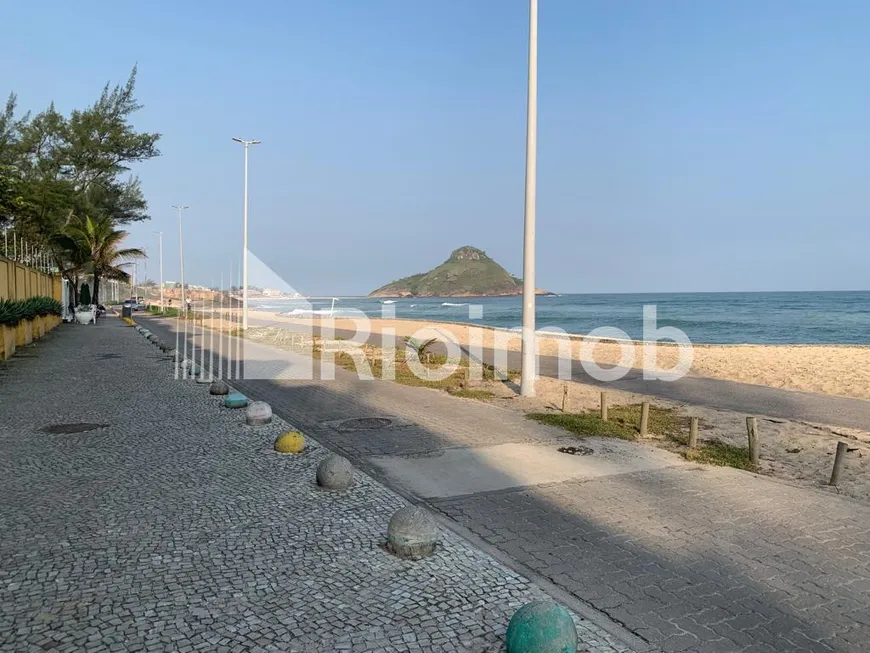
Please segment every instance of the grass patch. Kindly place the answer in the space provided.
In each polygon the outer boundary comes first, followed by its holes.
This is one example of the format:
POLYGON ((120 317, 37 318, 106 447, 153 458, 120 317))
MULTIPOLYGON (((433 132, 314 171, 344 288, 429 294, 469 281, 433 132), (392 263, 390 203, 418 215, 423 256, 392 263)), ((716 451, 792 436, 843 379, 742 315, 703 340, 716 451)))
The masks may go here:
MULTIPOLYGON (((431 377, 424 372, 420 375, 411 368, 406 359, 406 351, 398 346, 395 351, 395 360, 393 381, 405 385, 445 390, 455 396, 476 399, 485 399, 495 397, 489 390, 466 388, 466 375, 469 366, 467 360, 455 361, 456 369, 446 378, 438 378, 442 366, 449 362, 446 356, 427 353, 423 361, 415 366, 431 371, 431 377)), ((373 348, 369 351, 359 350, 360 354, 356 354, 356 358, 363 354, 373 377, 380 379, 385 379, 383 360, 376 354, 377 350, 373 348)), ((333 355, 333 361, 337 366, 350 371, 357 372, 355 357, 346 352, 336 351, 333 355)), ((482 379, 486 381, 501 380, 497 372, 492 368, 484 367, 482 371, 482 379)), ((324 359, 323 343, 317 343, 312 350, 313 358, 324 359)), ((509 369, 508 374, 514 372, 509 369)))
POLYGON ((527 413, 527 418, 546 424, 562 428, 578 436, 590 436, 613 437, 625 440, 635 440, 637 436, 636 430, 622 423, 610 420, 606 421, 602 420, 599 415, 591 413, 527 413))
MULTIPOLYGON (((684 440, 686 445, 689 439, 682 433, 689 428, 689 418, 675 408, 664 408, 651 404, 649 412, 648 433, 678 441, 684 440)), ((640 431, 641 403, 625 405, 616 405, 608 408, 609 421, 613 421, 633 430, 637 436, 640 431)))
MULTIPOLYGON (((608 420, 603 422, 598 411, 592 411, 584 413, 528 413, 527 418, 547 424, 560 427, 579 436, 590 436, 613 437, 626 440, 635 440, 639 437, 640 427, 641 404, 609 406, 608 411, 608 420)), ((678 441, 687 439, 682 433, 688 426, 688 418, 684 416, 675 408, 664 408, 650 405, 648 432, 678 441)))
POLYGON ((744 470, 752 470, 752 464, 748 448, 736 446, 716 440, 700 444, 696 450, 686 450, 685 457, 689 460, 714 465, 731 467, 744 470))
POLYGON ((448 388, 448 391, 451 395, 464 398, 475 399, 486 399, 494 397, 494 393, 487 390, 462 388, 448 388))

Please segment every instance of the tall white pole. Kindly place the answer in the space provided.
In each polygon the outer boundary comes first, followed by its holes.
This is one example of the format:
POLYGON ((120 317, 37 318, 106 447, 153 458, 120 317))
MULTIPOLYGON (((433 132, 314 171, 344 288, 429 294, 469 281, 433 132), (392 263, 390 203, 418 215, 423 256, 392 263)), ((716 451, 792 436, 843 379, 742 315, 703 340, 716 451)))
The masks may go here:
POLYGON ((223 368, 224 370, 223 345, 226 335, 224 332, 224 298, 223 273, 221 273, 220 288, 220 307, 219 338, 218 345, 219 349, 218 354, 218 378, 220 379, 224 378, 223 368))
POLYGON ((243 278, 242 282, 243 286, 243 310, 242 329, 247 331, 248 325, 248 144, 245 142, 244 151, 244 225, 243 248, 243 278))
POLYGON ((244 181, 243 234, 242 281, 242 311, 241 326, 242 330, 246 330, 248 326, 248 148, 252 145, 260 144, 262 142, 256 139, 246 140, 236 137, 231 140, 244 145, 244 181))
POLYGON ((159 264, 160 294, 160 301, 161 313, 165 312, 164 295, 164 287, 163 264, 163 249, 162 245, 163 241, 163 232, 161 231, 156 232, 159 237, 159 264))
MULTIPOLYGON (((186 300, 184 276, 183 226, 183 213, 184 209, 189 208, 185 205, 173 205, 178 210, 179 226, 179 243, 180 265, 181 301, 178 311, 178 315, 183 317, 184 324, 183 351, 177 359, 183 363, 187 356, 187 319, 185 298, 186 300)), ((187 373, 185 369, 181 369, 181 378, 187 378, 187 373)), ((176 352, 178 352, 178 326, 176 326, 177 331, 176 352)))
POLYGON ((527 397, 535 397, 536 361, 535 308, 535 243, 536 167, 537 113, 537 34, 538 4, 537 0, 530 0, 529 46, 528 63, 527 132, 526 157, 523 267, 523 307, 521 395, 527 397))
POLYGON ((186 298, 184 278, 184 261, 183 238, 183 229, 182 225, 183 219, 183 211, 189 206, 183 205, 173 205, 178 210, 179 224, 179 241, 180 263, 181 302, 180 311, 186 311, 186 298))

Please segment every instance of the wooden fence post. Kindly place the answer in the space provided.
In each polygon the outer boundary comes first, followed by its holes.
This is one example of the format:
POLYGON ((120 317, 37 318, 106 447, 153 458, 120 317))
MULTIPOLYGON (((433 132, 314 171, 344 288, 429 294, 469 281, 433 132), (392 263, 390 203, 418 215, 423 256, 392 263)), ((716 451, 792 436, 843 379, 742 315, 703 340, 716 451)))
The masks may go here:
POLYGON ((746 420, 749 450, 752 467, 757 467, 759 460, 759 444, 756 417, 747 417, 746 420))
POLYGON ((601 391, 600 398, 600 418, 604 421, 608 421, 608 408, 607 401, 608 399, 606 391, 601 391))
POLYGON ((563 394, 562 398, 561 411, 564 413, 566 410, 568 395, 568 388, 567 384, 563 384, 563 394))
POLYGON ((692 416, 690 419, 690 429, 689 440, 688 445, 690 449, 696 449, 697 445, 699 422, 699 418, 696 416, 692 416))
POLYGON ((830 486, 838 486, 839 481, 845 462, 845 458, 848 448, 848 443, 840 441, 837 445, 833 470, 829 483, 830 486))
POLYGON ((645 401, 641 405, 640 432, 640 437, 646 437, 648 429, 649 414, 650 408, 650 403, 645 401))

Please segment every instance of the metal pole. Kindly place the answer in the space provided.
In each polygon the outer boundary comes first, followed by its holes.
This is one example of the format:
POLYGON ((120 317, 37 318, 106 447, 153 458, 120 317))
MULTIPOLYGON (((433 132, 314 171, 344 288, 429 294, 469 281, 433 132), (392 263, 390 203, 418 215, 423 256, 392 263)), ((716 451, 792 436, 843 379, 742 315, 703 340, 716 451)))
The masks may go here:
POLYGON ((242 329, 247 331, 248 325, 248 143, 244 143, 244 224, 243 247, 243 310, 242 329))
POLYGON ((164 295, 164 288, 163 265, 163 248, 162 246, 163 234, 162 230, 155 233, 157 233, 159 237, 159 256, 160 300, 161 313, 165 312, 164 295))
POLYGON ((182 226, 183 216, 183 211, 189 206, 183 205, 175 205, 172 207, 178 209, 179 223, 179 240, 180 262, 181 303, 180 310, 182 311, 186 311, 186 295, 184 279, 184 267, 183 244, 183 230, 182 226))
POLYGON ((527 397, 535 397, 536 359, 535 316, 535 222, 536 192, 536 149, 537 127, 537 24, 538 4, 537 0, 530 0, 529 46, 528 63, 527 131, 525 193, 523 268, 523 306, 521 395, 527 397))
POLYGON ((242 278, 241 282, 242 286, 242 309, 241 326, 242 330, 246 330, 248 326, 248 148, 252 145, 260 144, 262 142, 255 139, 247 140, 235 137, 232 140, 241 144, 244 146, 244 178, 243 237, 242 278))

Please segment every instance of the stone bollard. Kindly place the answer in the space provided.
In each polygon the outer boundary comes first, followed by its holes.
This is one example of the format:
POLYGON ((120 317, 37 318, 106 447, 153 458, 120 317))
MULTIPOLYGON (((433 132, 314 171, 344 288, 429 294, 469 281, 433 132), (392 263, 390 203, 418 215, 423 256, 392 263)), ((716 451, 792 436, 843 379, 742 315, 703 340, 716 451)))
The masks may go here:
POLYGON ((214 381, 210 372, 203 371, 200 375, 196 377, 195 382, 199 384, 210 384, 214 381))
POLYGON ((333 490, 343 490, 349 488, 353 483, 353 468, 350 462, 345 458, 336 454, 332 454, 323 460, 318 466, 316 473, 316 479, 317 485, 323 488, 333 490))
POLYGON ((216 395, 221 396, 229 394, 229 386, 225 381, 221 380, 214 380, 211 384, 209 391, 211 395, 216 395))
POLYGON ((434 552, 437 542, 438 531, 429 514, 420 507, 409 505, 398 510, 391 518, 388 525, 388 549, 398 557, 414 560, 425 558, 434 552))
POLYGON ((280 453, 299 454, 305 449, 305 440, 303 434, 297 431, 288 431, 277 438, 274 443, 274 450, 280 453))
POLYGON ((506 653, 556 653, 573 652, 577 650, 578 638, 575 624, 569 612, 562 606, 552 601, 533 601, 523 606, 516 611, 510 621, 506 635, 506 653))
POLYGON ((272 420, 272 410, 268 403, 261 401, 254 401, 248 405, 245 415, 247 425, 252 426, 269 424, 272 420))
POLYGON ((248 404, 248 398, 240 392, 233 392, 225 396, 224 403, 225 407, 232 408, 245 408, 248 404))

